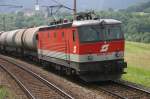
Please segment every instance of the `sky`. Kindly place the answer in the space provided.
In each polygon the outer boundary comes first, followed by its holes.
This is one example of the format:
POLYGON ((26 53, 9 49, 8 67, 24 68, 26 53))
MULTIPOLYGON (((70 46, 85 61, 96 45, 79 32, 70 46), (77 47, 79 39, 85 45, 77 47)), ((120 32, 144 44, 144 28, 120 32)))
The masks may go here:
MULTIPOLYGON (((110 8, 117 9, 122 9, 127 8, 127 7, 137 3, 138 2, 145 1, 143 0, 77 0, 77 5, 78 11, 81 11, 87 9, 96 9, 101 10, 110 8)), ((34 8, 34 7, 36 0, 0 0, 0 4, 7 4, 22 5, 25 7, 23 8, 34 8)), ((66 5, 70 7, 73 7, 73 0, 55 0, 61 3, 62 4, 66 5)), ((54 5, 57 3, 51 2, 54 0, 39 0, 39 4, 42 5, 54 5)), ((0 7, 0 11, 2 8, 3 7, 0 7)))

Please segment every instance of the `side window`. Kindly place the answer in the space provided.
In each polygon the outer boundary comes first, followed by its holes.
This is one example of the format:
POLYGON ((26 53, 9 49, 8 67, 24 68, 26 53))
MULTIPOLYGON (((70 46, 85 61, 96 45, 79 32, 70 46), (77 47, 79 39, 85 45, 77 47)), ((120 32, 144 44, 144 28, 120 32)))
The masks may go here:
POLYGON ((62 39, 64 39, 64 32, 62 32, 62 39))
POLYGON ((50 38, 50 32, 48 32, 48 38, 50 38))
POLYGON ((54 37, 55 41, 57 37, 57 33, 55 32, 54 32, 54 37))
POLYGON ((73 42, 77 41, 76 40, 76 32, 77 31, 73 30, 73 42))

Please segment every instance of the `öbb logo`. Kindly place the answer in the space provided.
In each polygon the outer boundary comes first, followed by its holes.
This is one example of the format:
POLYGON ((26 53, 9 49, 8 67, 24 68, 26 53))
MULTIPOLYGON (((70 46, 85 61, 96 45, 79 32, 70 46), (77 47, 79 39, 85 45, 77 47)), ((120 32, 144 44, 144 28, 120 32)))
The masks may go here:
POLYGON ((109 44, 104 44, 106 45, 102 45, 100 52, 107 52, 109 48, 109 44))

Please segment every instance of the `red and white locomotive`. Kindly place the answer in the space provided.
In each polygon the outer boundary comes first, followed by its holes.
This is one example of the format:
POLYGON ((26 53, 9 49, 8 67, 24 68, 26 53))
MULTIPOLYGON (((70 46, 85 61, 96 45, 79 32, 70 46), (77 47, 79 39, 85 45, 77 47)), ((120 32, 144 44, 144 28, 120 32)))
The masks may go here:
MULTIPOLYGON (((32 34, 30 30, 30 32, 32 36, 28 37, 26 35, 26 38, 22 37, 19 38, 25 38, 19 42, 21 46, 11 46, 12 48, 14 47, 20 50, 21 48, 20 53, 29 54, 25 56, 32 56, 36 58, 42 62, 48 62, 53 64, 49 66, 54 66, 56 69, 67 72, 67 73, 72 74, 72 73, 77 75, 82 79, 89 82, 94 81, 100 81, 115 80, 119 79, 124 72, 124 68, 128 67, 127 66, 126 62, 124 60, 124 49, 125 43, 124 34, 122 33, 121 26, 121 22, 117 20, 111 19, 102 19, 98 20, 86 20, 69 22, 67 23, 57 24, 49 26, 36 28, 32 34), (28 44, 28 39, 33 38, 35 39, 31 39, 32 42, 28 44)), ((26 30, 19 30, 15 32, 17 32, 21 31, 22 35, 30 34, 28 29, 26 30)), ((1 46, 5 46, 6 48, 6 45, 2 44, 0 39, 1 46)))

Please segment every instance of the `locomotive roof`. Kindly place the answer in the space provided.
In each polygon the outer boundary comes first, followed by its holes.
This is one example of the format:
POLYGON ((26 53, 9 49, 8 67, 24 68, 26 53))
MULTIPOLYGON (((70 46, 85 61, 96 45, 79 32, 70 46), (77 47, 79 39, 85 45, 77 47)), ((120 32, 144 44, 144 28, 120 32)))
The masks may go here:
POLYGON ((72 26, 72 22, 68 22, 70 23, 65 23, 59 24, 51 25, 47 27, 40 28, 39 31, 41 31, 49 29, 59 28, 70 27, 72 26))
POLYGON ((88 20, 78 21, 74 21, 72 25, 72 26, 77 27, 82 26, 93 25, 104 24, 108 25, 106 24, 110 25, 108 24, 120 24, 123 22, 113 19, 101 19, 99 20, 88 20))
POLYGON ((112 24, 120 24, 123 22, 113 19, 102 19, 98 20, 89 20, 75 21, 67 23, 59 24, 52 25, 47 27, 40 28, 39 30, 44 30, 53 28, 57 28, 62 27, 60 28, 69 27, 78 27, 82 26, 95 25, 103 24, 107 25, 112 24))

